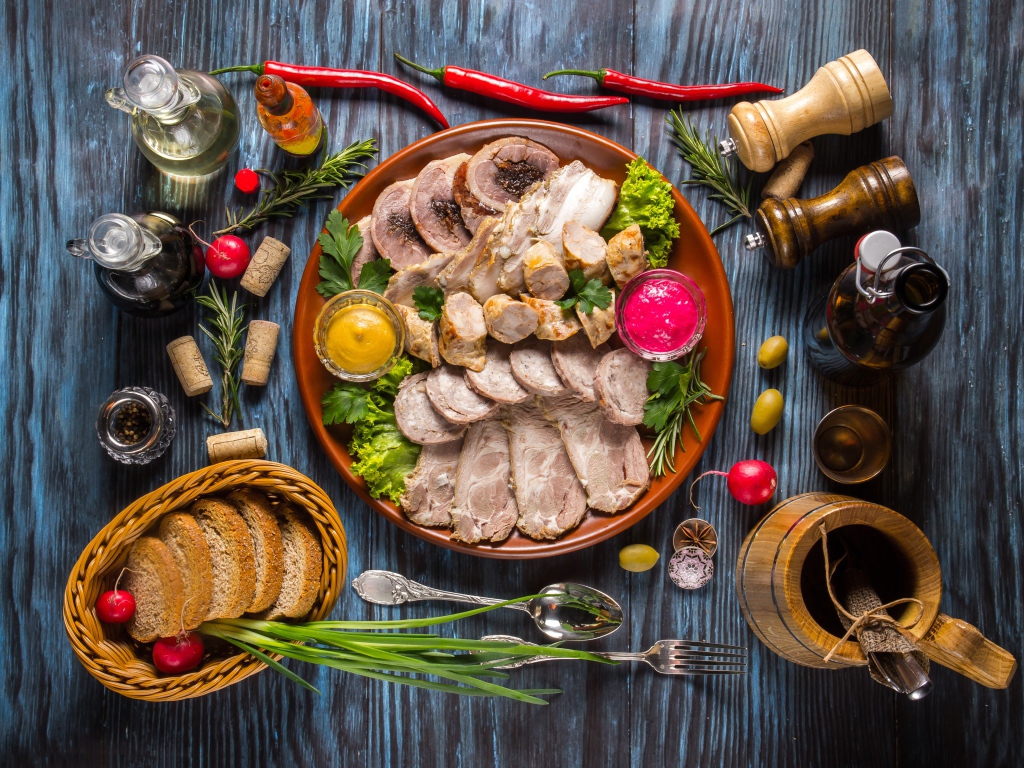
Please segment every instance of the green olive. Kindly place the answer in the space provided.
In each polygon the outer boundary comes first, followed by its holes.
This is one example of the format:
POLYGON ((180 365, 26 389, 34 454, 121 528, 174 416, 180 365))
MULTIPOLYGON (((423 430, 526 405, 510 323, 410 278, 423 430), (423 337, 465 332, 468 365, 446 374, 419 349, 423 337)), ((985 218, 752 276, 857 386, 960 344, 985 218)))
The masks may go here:
POLYGON ((780 392, 775 389, 767 389, 757 398, 752 411, 750 420, 751 428, 758 434, 765 434, 772 430, 779 422, 783 414, 784 399, 780 392))
POLYGON ((788 352, 788 344, 785 338, 780 335, 776 335, 767 339, 760 347, 757 356, 757 363, 763 369, 773 369, 779 366, 784 362, 788 352))
POLYGON ((634 544, 624 547, 619 554, 619 563, 622 568, 631 572, 644 572, 653 568, 661 556, 654 548, 644 544, 634 544))

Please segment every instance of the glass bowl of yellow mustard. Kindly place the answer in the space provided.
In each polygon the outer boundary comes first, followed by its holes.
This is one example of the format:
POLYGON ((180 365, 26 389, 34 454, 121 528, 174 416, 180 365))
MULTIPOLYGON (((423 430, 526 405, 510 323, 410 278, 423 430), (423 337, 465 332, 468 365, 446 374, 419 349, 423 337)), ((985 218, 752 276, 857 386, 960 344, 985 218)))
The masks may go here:
POLYGON ((388 372, 403 354, 405 342, 405 329, 403 321, 392 303, 378 294, 371 291, 356 289, 338 294, 328 300, 317 316, 314 327, 314 344, 319 360, 334 376, 347 381, 362 382, 374 380, 388 372))

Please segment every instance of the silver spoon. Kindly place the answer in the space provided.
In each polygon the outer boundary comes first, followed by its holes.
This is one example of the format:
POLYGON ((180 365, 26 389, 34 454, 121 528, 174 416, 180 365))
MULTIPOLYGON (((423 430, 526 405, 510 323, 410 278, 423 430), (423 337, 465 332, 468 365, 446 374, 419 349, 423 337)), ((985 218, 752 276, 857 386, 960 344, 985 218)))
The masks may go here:
MULTIPOLYGON (((621 608, 614 599, 598 590, 578 584, 558 583, 546 587, 539 591, 540 596, 525 603, 516 603, 506 606, 529 614, 542 633, 555 640, 566 641, 586 641, 605 636, 615 631, 622 624, 623 616, 621 608)), ((427 600, 442 600, 483 605, 494 605, 505 601, 496 599, 467 595, 431 588, 408 579, 400 574, 379 570, 368 570, 359 575, 351 584, 360 597, 369 602, 384 605, 397 605, 407 602, 427 600)))

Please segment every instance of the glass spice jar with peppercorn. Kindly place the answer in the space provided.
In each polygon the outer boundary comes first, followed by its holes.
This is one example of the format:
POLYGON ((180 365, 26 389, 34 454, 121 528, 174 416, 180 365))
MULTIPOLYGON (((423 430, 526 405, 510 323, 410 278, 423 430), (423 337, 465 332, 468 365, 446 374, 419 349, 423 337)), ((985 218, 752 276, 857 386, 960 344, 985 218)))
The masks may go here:
POLYGON ((102 446, 113 459, 123 464, 146 464, 164 454, 176 434, 176 425, 174 412, 165 396, 151 389, 143 387, 129 387, 114 392, 101 406, 97 422, 97 432, 102 446))

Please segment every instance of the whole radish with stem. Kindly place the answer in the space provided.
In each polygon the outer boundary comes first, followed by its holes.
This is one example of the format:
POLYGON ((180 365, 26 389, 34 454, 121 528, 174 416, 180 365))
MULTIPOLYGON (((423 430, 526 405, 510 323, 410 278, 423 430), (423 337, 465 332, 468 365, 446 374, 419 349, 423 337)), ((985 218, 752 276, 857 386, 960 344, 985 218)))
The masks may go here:
POLYGON ((728 472, 713 470, 704 472, 694 480, 690 487, 690 501, 694 508, 700 510, 693 498, 694 487, 703 478, 709 475, 719 475, 727 477, 727 486, 730 493, 736 500, 745 505, 760 505, 771 499, 777 487, 777 474, 773 467, 764 461, 751 459, 737 462, 728 472))
POLYGON ((130 569, 122 568, 114 585, 114 589, 105 592, 98 597, 96 604, 96 612, 101 621, 108 623, 124 623, 130 620, 136 611, 136 603, 133 595, 129 591, 117 589, 124 572, 130 569))
POLYGON ((158 670, 166 674, 179 674, 189 671, 199 665, 205 649, 203 639, 198 633, 190 632, 185 629, 184 622, 185 609, 191 598, 182 605, 180 632, 175 636, 159 638, 155 643, 153 649, 153 661, 158 670))

